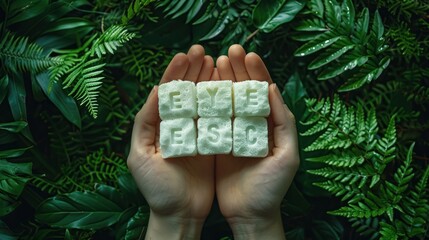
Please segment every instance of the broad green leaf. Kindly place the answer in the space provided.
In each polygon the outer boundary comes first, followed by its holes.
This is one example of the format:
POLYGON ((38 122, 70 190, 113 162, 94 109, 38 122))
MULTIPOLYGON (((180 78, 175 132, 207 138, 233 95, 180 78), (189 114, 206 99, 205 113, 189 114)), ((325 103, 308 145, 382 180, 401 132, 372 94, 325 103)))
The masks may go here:
POLYGON ((44 72, 35 76, 35 77, 41 88, 46 95, 51 101, 61 112, 66 118, 68 120, 72 123, 79 128, 81 128, 81 117, 75 100, 71 97, 66 94, 58 82, 53 82, 49 90, 50 81, 48 72, 44 72))
POLYGON ((309 69, 313 70, 321 67, 339 58, 340 57, 355 46, 353 43, 345 43, 344 45, 343 41, 337 41, 337 42, 333 44, 328 48, 321 54, 309 64, 308 69, 309 69))
POLYGON ((9 91, 8 89, 9 95, 8 94, 9 105, 13 116, 15 120, 19 121, 21 120, 26 121, 27 119, 27 114, 25 100, 26 102, 26 93, 24 83, 24 79, 22 75, 20 74, 14 74, 10 80, 9 83, 9 91))
POLYGON ((128 172, 119 176, 117 181, 120 189, 125 195, 127 198, 131 199, 140 205, 145 203, 143 196, 139 190, 132 175, 128 172))
POLYGON ((334 65, 327 68, 319 74, 318 79, 319 80, 326 80, 337 76, 348 70, 354 69, 355 67, 360 66, 367 62, 368 60, 368 56, 360 56, 348 55, 337 64, 334 65))
POLYGON ((1 79, 0 77, 0 104, 2 103, 8 92, 7 89, 8 89, 9 79, 8 75, 4 75, 1 79))
POLYGON ((318 220, 314 220, 311 225, 312 225, 312 231, 315 236, 316 239, 324 239, 341 240, 340 235, 341 237, 342 232, 337 232, 337 231, 332 224, 326 221, 318 220))
POLYGON ((305 56, 311 54, 329 46, 337 41, 342 37, 338 36, 337 36, 330 32, 323 33, 325 34, 320 35, 315 39, 303 45, 295 51, 294 55, 297 56, 305 56))
POLYGON ((32 147, 29 147, 25 148, 21 148, 5 150, 1 150, 0 153, 0 159, 5 158, 12 158, 21 156, 27 150, 31 148, 32 147))
POLYGON ((274 30, 281 25, 288 22, 292 21, 295 17, 298 12, 305 6, 304 2, 300 0, 280 0, 282 1, 274 0, 267 0, 263 1, 260 1, 256 7, 254 8, 252 18, 253 18, 253 22, 261 31, 266 32, 270 32, 274 30))
POLYGON ((95 230, 108 227, 116 223, 119 219, 123 211, 123 210, 119 205, 97 193, 91 192, 73 192, 68 194, 60 195, 45 200, 38 208, 36 214, 36 219, 53 227, 72 228, 90 230, 95 230))
POLYGON ((15 200, 21 195, 26 183, 29 179, 28 177, 32 172, 32 163, 12 163, 5 160, 0 160, 0 216, 6 215, 13 211, 19 204, 19 202, 15 200))
POLYGON ((113 187, 107 185, 101 184, 96 184, 95 191, 95 192, 112 201, 122 208, 126 208, 128 207, 130 198, 126 198, 123 193, 113 187))
POLYGON ((15 121, 17 122, 4 123, 0 123, 0 130, 3 130, 15 133, 17 133, 19 132, 28 125, 28 123, 24 121, 15 121))
POLYGON ((147 227, 149 216, 149 210, 145 207, 139 207, 138 211, 137 212, 129 221, 127 225, 127 229, 125 237, 125 240, 143 239, 146 227, 147 227))
POLYGON ((20 22, 39 16, 45 11, 48 6, 49 2, 48 0, 43 0, 25 1, 21 1, 15 0, 17 1, 11 1, 10 9, 17 12, 17 14, 11 15, 8 16, 14 16, 7 20, 7 24, 10 25, 15 23, 20 22), (23 2, 26 2, 26 4, 22 5, 23 2))

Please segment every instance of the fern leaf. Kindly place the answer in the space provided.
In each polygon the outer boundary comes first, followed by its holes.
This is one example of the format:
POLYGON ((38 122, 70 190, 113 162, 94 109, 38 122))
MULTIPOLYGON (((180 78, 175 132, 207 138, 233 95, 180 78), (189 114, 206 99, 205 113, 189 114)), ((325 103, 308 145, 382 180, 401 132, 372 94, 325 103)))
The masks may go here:
POLYGON ((354 217, 359 218, 367 218, 379 216, 384 214, 392 210, 391 206, 388 204, 386 202, 370 192, 368 192, 368 196, 362 199, 364 201, 360 201, 355 204, 350 204, 347 206, 341 207, 340 209, 329 212, 331 214, 350 218, 354 217))
POLYGON ((356 19, 353 2, 349 0, 344 0, 341 5, 336 1, 330 0, 326 0, 322 6, 312 2, 309 6, 310 10, 314 14, 313 18, 306 18, 297 24, 296 31, 313 31, 313 37, 307 37, 309 41, 300 47, 295 52, 295 56, 306 56, 311 54, 318 53, 318 56, 308 65, 308 69, 313 70, 324 68, 318 75, 317 80, 324 80, 331 79, 350 71, 352 77, 347 82, 340 87, 339 91, 351 91, 357 89, 379 77, 383 71, 390 64, 390 57, 383 57, 383 53, 387 47, 384 43, 384 28, 379 13, 375 12, 371 29, 369 32, 369 12, 366 7, 356 19), (327 26, 326 30, 322 26, 327 26))
POLYGON ((28 38, 26 37, 18 37, 7 31, 3 38, 0 42, 0 60, 6 67, 16 69, 16 70, 26 72, 26 71, 33 72, 40 72, 52 66, 60 65, 63 62, 56 58, 51 58, 46 54, 43 51, 41 47, 34 43, 29 43, 28 38))
POLYGON ((91 58, 95 53, 99 59, 100 58, 107 53, 114 54, 118 47, 120 47, 125 43, 137 36, 133 33, 129 33, 127 29, 124 26, 114 25, 110 27, 105 31, 101 35, 101 36, 94 41, 90 50, 90 54, 91 58))
POLYGON ((102 83, 101 81, 104 77, 100 75, 103 73, 102 67, 103 68, 105 64, 99 63, 99 59, 93 59, 87 62, 83 62, 78 64, 70 70, 71 72, 64 81, 64 88, 68 88, 74 86, 70 93, 70 94, 79 101, 81 105, 85 105, 88 109, 91 115, 95 118, 97 117, 97 112, 98 108, 97 97, 99 93, 98 89, 102 83))
POLYGON ((380 225, 380 233, 381 235, 380 240, 397 240, 399 236, 398 236, 395 227, 385 222, 381 222, 380 225))

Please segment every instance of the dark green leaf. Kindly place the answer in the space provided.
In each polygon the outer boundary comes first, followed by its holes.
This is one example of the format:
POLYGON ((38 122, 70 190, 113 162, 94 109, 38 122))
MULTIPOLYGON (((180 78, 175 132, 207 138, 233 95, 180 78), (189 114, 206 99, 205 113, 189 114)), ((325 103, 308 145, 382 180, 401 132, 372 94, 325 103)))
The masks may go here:
POLYGON ((0 160, 0 195, 7 194, 12 197, 16 198, 21 195, 22 192, 26 183, 29 179, 28 177, 32 172, 32 163, 12 163, 5 160, 0 160))
MULTIPOLYGON (((295 28, 298 31, 326 31, 328 30, 325 25, 324 22, 319 19, 315 18, 316 19, 306 19, 301 21, 295 28)), ((315 33, 312 33, 313 37, 315 33)))
POLYGON ((21 156, 27 150, 31 148, 32 147, 28 147, 26 148, 21 148, 5 150, 0 151, 0 159, 5 158, 12 158, 21 156))
POLYGON ((9 96, 8 94, 9 105, 12 112, 12 114, 15 120, 20 121, 26 121, 27 119, 26 104, 25 105, 26 97, 26 93, 25 89, 23 76, 20 74, 14 74, 12 79, 10 79, 9 84, 9 96))
POLYGON ((352 31, 354 27, 355 15, 355 11, 354 6, 351 0, 344 0, 344 2, 342 4, 342 10, 343 24, 344 22, 348 32, 350 32, 352 31))
POLYGON ((39 74, 35 77, 43 91, 46 95, 51 101, 61 112, 66 118, 68 120, 79 128, 81 128, 81 119, 79 111, 75 100, 71 97, 66 94, 58 82, 54 82, 50 85, 52 86, 49 90, 50 81, 48 72, 44 72, 39 74))
POLYGON ((17 11, 17 14, 7 20, 8 25, 10 25, 15 23, 20 22, 39 16, 48 7, 49 1, 47 0, 37 0, 33 1, 11 1, 12 5, 11 3, 10 9, 17 11), (26 3, 23 7, 22 4, 23 2, 27 2, 26 3))
POLYGON ((294 0, 284 0, 280 1, 276 0, 265 0, 258 3, 253 12, 252 19, 253 17, 253 22, 261 31, 266 32, 270 32, 274 30, 281 25, 288 22, 292 21, 296 15, 305 5, 304 1, 294 0))
POLYGON ((127 225, 127 229, 125 237, 126 240, 143 239, 145 231, 147 227, 149 216, 149 210, 145 207, 139 207, 138 211, 129 221, 127 225))
MULTIPOLYGON (((191 9, 188 13, 186 23, 189 23, 197 15, 201 8, 203 4, 203 0, 195 0, 193 5, 191 9)), ((191 0, 190 2, 192 2, 191 0)))
POLYGON ((378 11, 379 10, 377 10, 374 15, 372 30, 374 32, 377 39, 381 39, 383 37, 384 31, 384 26, 382 22, 381 17, 378 11))
POLYGON ((320 18, 323 18, 324 13, 324 9, 323 2, 322 0, 309 0, 307 4, 313 13, 320 18))
POLYGON ((337 1, 335 0, 324 0, 325 6, 325 17, 327 21, 327 24, 330 28, 335 29, 339 24, 341 20, 341 8, 337 1))
POLYGON ((110 200, 115 203, 122 208, 127 208, 129 204, 129 201, 127 201, 131 199, 125 197, 121 192, 113 187, 107 185, 101 184, 97 184, 95 188, 95 192, 110 200))
POLYGON ((70 228, 94 230, 101 229, 115 224, 119 219, 123 211, 122 208, 112 201, 97 193, 91 192, 73 192, 68 194, 60 195, 45 200, 38 208, 36 214, 36 218, 40 221, 55 227, 70 228))
POLYGON ((345 53, 354 47, 354 45, 355 44, 349 43, 342 44, 342 41, 338 41, 328 48, 321 54, 309 64, 308 69, 309 69, 313 70, 321 67, 337 59, 343 55, 345 53), (336 43, 341 42, 338 44, 336 43))
POLYGON ((0 217, 4 216, 12 212, 13 211, 19 206, 20 202, 19 202, 5 194, 0 194, 0 217))
POLYGON ((316 220, 314 220, 311 225, 312 225, 312 231, 313 233, 316 237, 316 239, 333 239, 331 240, 339 239, 337 240, 341 239, 340 237, 340 233, 336 231, 338 230, 333 226, 333 224, 326 221, 316 220))
POLYGON ((16 234, 14 234, 4 222, 0 220, 0 239, 5 240, 14 240, 18 239, 16 234))
POLYGON ((334 35, 330 32, 323 33, 325 34, 320 35, 315 39, 303 45, 295 51, 294 55, 297 56, 305 56, 311 54, 329 46, 339 40, 342 37, 334 35))
POLYGON ((356 23, 356 32, 355 30, 356 37, 360 40, 358 41, 364 42, 366 38, 368 32, 369 20, 369 11, 366 7, 361 13, 356 23))
POLYGON ((319 76, 318 75, 318 80, 326 80, 337 76, 348 70, 354 69, 355 67, 360 66, 367 62, 368 60, 368 56, 360 56, 348 55, 337 64, 333 65, 321 72, 319 76))
POLYGON ((28 125, 28 123, 23 121, 15 121, 17 122, 4 123, 0 123, 0 128, 1 130, 5 130, 10 132, 17 133, 19 132, 28 125))
POLYGON ((127 198, 135 200, 133 202, 137 203, 140 205, 145 203, 143 196, 139 190, 136 184, 134 179, 130 173, 126 173, 119 176, 117 181, 120 189, 126 196, 127 198))
POLYGON ((0 104, 2 103, 8 92, 7 89, 8 89, 9 79, 8 75, 4 75, 1 79, 0 77, 0 104))

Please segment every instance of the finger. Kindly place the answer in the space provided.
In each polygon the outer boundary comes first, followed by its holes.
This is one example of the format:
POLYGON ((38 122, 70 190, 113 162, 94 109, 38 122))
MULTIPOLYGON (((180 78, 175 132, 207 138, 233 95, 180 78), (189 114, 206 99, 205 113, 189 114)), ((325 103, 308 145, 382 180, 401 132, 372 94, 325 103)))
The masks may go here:
POLYGON ((275 84, 271 84, 269 88, 269 98, 271 110, 271 116, 273 121, 274 143, 274 148, 281 148, 291 144, 296 144, 297 134, 296 127, 295 118, 291 111, 286 107, 280 92, 275 84))
POLYGON ((219 77, 218 69, 216 68, 214 68, 212 75, 210 78, 210 80, 220 80, 220 75, 219 77))
POLYGON ((223 55, 218 58, 216 64, 219 74, 220 79, 225 80, 230 80, 235 81, 235 77, 234 72, 231 65, 230 61, 228 57, 223 55))
POLYGON ((210 78, 213 72, 214 68, 214 62, 212 57, 207 55, 205 56, 204 57, 202 66, 197 80, 198 82, 202 81, 206 81, 210 80, 210 78))
POLYGON ((141 110, 136 114, 132 134, 132 138, 131 142, 132 146, 132 149, 143 149, 147 150, 149 149, 154 150, 155 145, 156 131, 159 120, 158 99, 158 86, 155 86, 152 90, 141 110))
POLYGON ((247 72, 245 64, 245 59, 246 53, 242 46, 237 44, 230 46, 228 53, 229 59, 231 63, 233 71, 234 71, 236 81, 250 80, 250 77, 247 72))
POLYGON ((172 80, 181 79, 183 79, 187 71, 189 64, 188 57, 186 54, 182 53, 177 53, 173 58, 166 69, 161 79, 159 84, 162 84, 172 80))
POLYGON ((250 79, 257 80, 261 80, 268 81, 269 84, 273 83, 269 73, 263 61, 259 56, 258 54, 252 52, 252 53, 247 54, 245 58, 245 65, 248 73, 250 77, 250 79))
POLYGON ((189 50, 187 54, 189 61, 189 66, 185 75, 184 80, 188 80, 196 82, 200 73, 203 64, 205 53, 204 48, 200 45, 193 45, 189 50))

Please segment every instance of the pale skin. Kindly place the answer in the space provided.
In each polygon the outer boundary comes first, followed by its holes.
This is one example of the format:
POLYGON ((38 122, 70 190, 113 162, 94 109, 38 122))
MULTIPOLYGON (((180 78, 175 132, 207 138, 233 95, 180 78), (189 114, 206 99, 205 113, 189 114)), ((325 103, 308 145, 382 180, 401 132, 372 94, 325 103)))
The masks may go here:
POLYGON ((203 224, 210 211, 216 193, 221 211, 233 231, 234 239, 284 239, 284 231, 280 213, 280 204, 292 181, 299 164, 297 136, 294 116, 285 104, 278 89, 272 80, 261 58, 255 53, 246 53, 240 45, 234 45, 229 48, 228 56, 218 57, 215 69, 212 57, 206 56, 202 46, 194 44, 186 54, 180 53, 174 57, 165 71, 160 84, 176 79, 184 79, 196 82, 207 80, 226 80, 241 81, 250 79, 268 81, 271 113, 268 119, 270 154, 265 158, 240 158, 229 155, 202 156, 162 159, 159 144, 158 88, 154 87, 145 104, 136 116, 133 130, 130 154, 128 158, 128 165, 140 190, 147 200, 151 210, 146 239, 199 239, 203 224))

